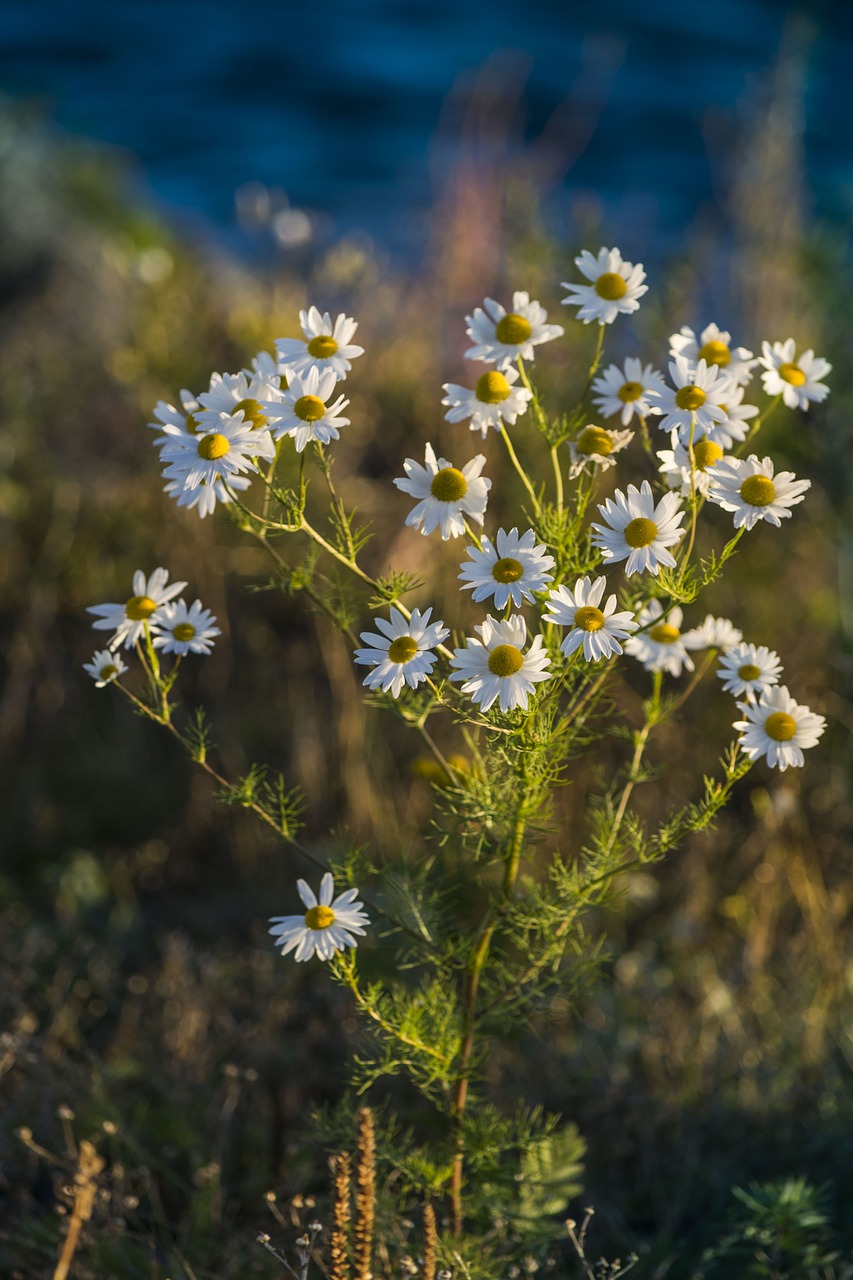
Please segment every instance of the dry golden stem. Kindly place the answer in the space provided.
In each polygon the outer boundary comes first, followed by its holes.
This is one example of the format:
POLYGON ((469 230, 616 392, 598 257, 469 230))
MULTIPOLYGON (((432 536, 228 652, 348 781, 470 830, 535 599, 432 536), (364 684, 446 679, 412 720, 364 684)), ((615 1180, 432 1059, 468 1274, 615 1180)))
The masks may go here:
POLYGON ((375 1138, 372 1112, 366 1107, 359 1112, 359 1122, 356 1166, 355 1217, 353 1235, 353 1250, 355 1269, 355 1280, 371 1280, 372 1273, 371 1268, 375 1202, 375 1138))
POLYGON ((104 1160, 97 1152, 91 1142, 85 1140, 80 1143, 78 1165, 74 1181, 74 1206, 63 1248, 55 1270, 53 1280, 66 1280, 78 1243, 81 1229, 91 1216, 97 1188, 97 1177, 104 1167, 104 1160))
POLYGON ((333 1222, 329 1248, 330 1256, 329 1280, 349 1280, 349 1265, 347 1244, 350 1215, 350 1194, 351 1162, 349 1154, 345 1152, 332 1158, 330 1162, 334 1178, 334 1191, 333 1222))
POLYGON ((424 1205, 423 1214, 424 1243, 423 1250, 423 1261, 421 1273, 421 1280, 434 1280, 436 1267, 437 1235, 435 1212, 430 1203, 424 1205))

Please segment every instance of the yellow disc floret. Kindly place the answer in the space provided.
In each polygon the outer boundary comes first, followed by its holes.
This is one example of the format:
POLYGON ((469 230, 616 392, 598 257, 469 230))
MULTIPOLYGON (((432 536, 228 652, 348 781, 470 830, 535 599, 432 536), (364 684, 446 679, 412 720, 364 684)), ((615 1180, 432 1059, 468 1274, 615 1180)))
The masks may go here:
POLYGON ((658 534, 658 526, 650 518, 638 517, 630 521, 626 526, 624 532, 625 539, 629 546, 636 549, 651 545, 655 540, 658 534))
POLYGON ((661 622, 649 630, 649 638, 657 643, 664 644, 671 644, 678 640, 680 636, 679 630, 671 624, 665 622, 661 622))
POLYGON ((195 434, 199 430, 200 424, 198 420, 193 413, 187 413, 185 421, 185 428, 188 433, 195 434))
POLYGON ((623 298, 627 290, 627 282, 623 276, 614 272, 606 272, 599 276, 595 282, 594 288, 599 297, 608 301, 615 301, 623 298))
POLYGON ((704 344, 698 352, 698 359, 704 359, 707 365, 727 366, 731 360, 731 353, 729 347, 720 340, 711 340, 704 344))
POLYGON ((391 662, 402 664, 409 662, 418 652, 418 643, 411 635, 404 635, 395 638, 390 644, 388 650, 388 657, 391 662))
POLYGON ((529 321, 523 316, 517 313, 508 313, 496 324, 495 335, 499 342, 509 345, 521 345, 531 336, 532 327, 529 321))
POLYGON ((304 920, 306 926, 310 929, 318 931, 329 928, 335 920, 335 915, 333 911, 330 907, 323 905, 318 905, 309 909, 305 914, 304 920))
POLYGON ((609 432, 602 428, 594 425, 589 425, 581 433, 577 441, 577 448, 579 453, 589 455, 608 456, 613 450, 613 440, 609 432))
POLYGON ((599 631, 605 624, 606 619, 604 613, 596 607, 587 605, 576 609, 573 626, 590 633, 599 631))
POLYGON ((696 468, 703 471, 717 462, 723 455, 723 448, 713 441, 706 438, 697 442, 692 449, 696 468))
POLYGON ((446 467, 438 471, 432 479, 430 490, 432 497, 441 502, 458 502, 465 496, 468 486, 465 477, 461 471, 453 467, 446 467))
POLYGON ((230 442, 224 434, 218 433, 209 433, 200 438, 197 447, 199 457, 211 461, 224 457, 230 451, 230 442))
POLYGON ((799 366, 794 363, 782 363, 777 370, 779 376, 785 381, 793 386, 801 386, 805 384, 806 380, 806 376, 799 366))
POLYGON ((101 667, 98 671, 98 676, 100 680, 107 681, 114 679, 119 673, 118 668, 115 664, 109 663, 101 667))
POLYGON ((326 359, 336 354, 338 350, 338 342, 330 335, 323 334, 313 337, 307 344, 307 349, 309 354, 316 359, 326 359))
POLYGON ((316 422, 323 418, 326 410, 325 402, 317 396, 308 394, 297 399, 293 407, 296 415, 305 422, 316 422))
POLYGON ((505 557, 497 560, 492 569, 492 576, 498 583, 507 584, 516 582, 523 576, 524 570, 523 566, 518 560, 511 557, 505 557))
POLYGON ((196 628, 190 623, 178 623, 172 630, 172 634, 175 640, 182 642, 190 641, 196 634, 196 628))
POLYGON ((738 668, 738 674, 740 678, 746 681, 753 681, 759 678, 761 674, 761 668, 754 664, 746 663, 738 668))
POLYGON ((247 398, 238 402, 235 406, 235 412, 242 410, 245 422, 252 425, 254 429, 260 429, 267 426, 267 419, 263 412, 262 408, 258 401, 252 398, 247 398))
POLYGON ((132 596, 125 604, 125 614, 128 619, 134 621, 143 621, 150 617, 157 608, 156 602, 148 596, 142 595, 140 596, 132 596))
POLYGON ((644 389, 641 383, 634 381, 626 381, 619 389, 617 393, 619 399, 624 403, 629 403, 635 401, 640 398, 644 389))
POLYGON ((796 720, 790 715, 783 712, 775 712, 769 715, 764 724, 764 728, 769 737, 775 741, 782 742, 790 741, 795 736, 797 729, 796 720))
POLYGON ((703 389, 691 384, 688 384, 678 390, 675 396, 675 402, 678 408, 682 410, 693 411, 697 410, 706 402, 706 395, 703 389))
POLYGON ((497 646, 490 651, 488 662, 489 671, 494 675, 504 678, 516 674, 521 668, 523 664, 523 655, 517 647, 507 644, 497 646))
POLYGON ((772 503, 775 497, 775 487, 771 479, 764 475, 751 475, 744 480, 740 487, 740 495, 747 504, 757 507, 765 507, 772 503))
POLYGON ((476 397, 481 403, 490 404, 497 404, 506 400, 510 394, 510 384, 504 374, 498 371, 490 371, 485 373, 478 379, 475 390, 476 397))

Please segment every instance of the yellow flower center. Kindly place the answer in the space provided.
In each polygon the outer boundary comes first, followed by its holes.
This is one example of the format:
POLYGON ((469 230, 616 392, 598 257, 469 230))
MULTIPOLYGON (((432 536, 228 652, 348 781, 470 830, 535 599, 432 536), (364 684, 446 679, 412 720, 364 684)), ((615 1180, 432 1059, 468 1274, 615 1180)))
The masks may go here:
POLYGON ((747 663, 739 667, 738 672, 739 676, 744 680, 749 681, 753 681, 759 678, 761 674, 761 669, 755 664, 747 663))
POLYGON ((179 623, 173 627, 172 632, 174 639, 180 642, 185 642, 191 640, 196 634, 196 628, 192 625, 188 623, 179 623))
POLYGON ((640 398, 644 389, 641 383, 633 381, 626 381, 619 389, 617 393, 619 399, 624 403, 629 403, 635 401, 640 398))
POLYGON ((649 630, 649 638, 657 643, 664 644, 671 644, 678 640, 680 636, 679 630, 670 624, 665 622, 661 622, 649 630))
POLYGON ((106 681, 114 678, 119 674, 118 667, 114 664, 106 664, 98 670, 99 679, 106 681))
POLYGON ((258 401, 252 398, 247 398, 238 402, 235 406, 235 412, 242 410, 246 424, 251 423, 254 429, 260 429, 266 427, 267 420, 258 401))
POLYGON ((703 345, 699 351, 697 359, 704 359, 707 365, 727 366, 731 360, 731 353, 729 347, 720 340, 711 340, 703 345))
POLYGON ((465 496, 468 487, 467 482, 462 472, 453 467, 447 467, 438 471, 432 479, 430 490, 433 497, 439 502, 458 502, 465 496))
POLYGON ((330 335, 323 334, 313 337, 307 344, 307 349, 309 354, 316 359, 325 359, 334 355, 338 350, 338 342, 330 335))
POLYGON ((774 741, 783 742, 791 740, 795 736, 797 729, 796 722, 792 716, 783 712, 773 712, 766 720, 764 726, 766 732, 774 741))
POLYGON ((476 398, 481 402, 487 404, 497 404, 506 400, 509 396, 511 388, 509 383, 504 374, 498 371, 489 371, 478 379, 475 390, 476 398))
POLYGON ((641 517, 630 520, 625 528, 624 533, 627 544, 633 548, 640 548, 651 545, 657 536, 658 532, 658 527, 652 520, 641 517))
POLYGON ((188 433, 194 434, 199 430, 200 424, 198 420, 193 413, 187 413, 185 421, 185 428, 188 433))
POLYGON ((751 475, 745 479, 740 487, 740 495, 746 503, 752 506, 764 507, 772 503, 775 497, 775 487, 771 479, 763 475, 751 475))
POLYGON ((492 569, 492 576, 498 582, 504 584, 514 583, 522 577, 524 572, 523 565, 517 560, 511 557, 505 557, 497 560, 492 569))
POLYGON ((530 337, 532 330, 530 322, 523 316, 517 313, 508 313, 496 324, 495 335, 499 342, 509 345, 519 345, 523 343, 530 337))
POLYGON ((706 394, 702 389, 696 386, 690 384, 679 389, 675 396, 675 402, 678 408, 685 410, 694 411, 701 407, 706 401, 706 394))
POLYGON ((330 907, 322 905, 318 905, 309 909, 305 914, 304 918, 305 924, 309 929, 317 931, 329 928, 335 920, 335 915, 333 911, 330 907))
POLYGON ((316 396, 308 394, 297 399, 293 407, 296 415, 305 422, 317 422, 324 417, 326 406, 323 400, 316 396))
POLYGON ((135 621, 144 620, 151 616, 157 607, 156 601, 145 595, 141 596, 133 596, 126 601, 125 608, 125 613, 128 619, 135 621))
POLYGON ((805 384, 806 380, 806 376, 799 366, 794 363, 784 363, 779 366, 777 371, 780 377, 791 385, 796 386, 801 386, 805 384))
POLYGON ((230 443, 227 437, 220 433, 210 433, 201 437, 197 446, 198 455, 205 460, 216 460, 226 455, 230 449, 230 443))
POLYGON ((418 652, 418 643, 414 638, 408 635, 396 637, 390 644, 388 650, 388 659, 395 663, 404 664, 410 661, 418 652))
POLYGON ((625 295, 627 288, 627 282, 622 275, 612 272, 606 272, 599 276, 594 285, 596 293, 604 300, 613 301, 621 299, 625 295))
POLYGON ((703 471, 717 462, 723 455, 723 450, 720 445, 706 438, 699 441, 694 445, 693 451, 696 468, 703 471))
POLYGON ((519 671, 523 664, 523 655, 517 647, 507 644, 497 646, 490 651, 488 662, 489 671, 494 675, 505 678, 513 675, 519 671))
POLYGON ((585 428, 579 437, 577 443, 577 448, 580 453, 587 455, 595 454, 601 456, 607 456, 612 452, 614 447, 612 438, 606 430, 598 426, 590 425, 585 428))
POLYGON ((586 632, 597 632, 605 625, 605 614, 595 606, 582 606, 576 610, 574 618, 574 626, 586 632))

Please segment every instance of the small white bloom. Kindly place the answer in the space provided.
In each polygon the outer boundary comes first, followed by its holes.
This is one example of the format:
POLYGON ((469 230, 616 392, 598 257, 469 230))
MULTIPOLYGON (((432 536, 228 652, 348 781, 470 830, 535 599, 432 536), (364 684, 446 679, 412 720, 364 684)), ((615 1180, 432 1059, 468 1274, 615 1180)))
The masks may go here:
POLYGON ((282 338, 275 341, 279 372, 290 378, 293 374, 304 375, 312 368, 321 373, 332 372, 336 380, 343 380, 352 367, 351 361, 364 353, 364 348, 351 342, 359 322, 340 313, 332 326, 330 313, 322 313, 313 305, 308 311, 300 311, 299 317, 305 340, 282 338))
POLYGON ((670 351, 673 357, 682 356, 694 367, 701 358, 709 366, 716 365, 720 370, 724 370, 738 386, 745 386, 751 381, 753 368, 758 362, 752 352, 743 347, 731 347, 731 333, 722 330, 715 324, 709 324, 701 333, 698 338, 692 328, 686 325, 670 337, 670 351))
POLYGON ((172 435, 192 435, 198 430, 199 424, 197 416, 200 406, 198 399, 185 389, 180 390, 181 410, 164 401, 159 401, 153 412, 157 421, 147 424, 154 430, 165 433, 154 441, 155 447, 162 447, 172 435))
POLYGON ((433 650, 450 634, 441 621, 430 623, 431 607, 422 613, 416 608, 408 621, 398 609, 392 607, 390 621, 377 617, 373 621, 382 634, 364 632, 360 637, 367 647, 355 650, 355 663, 375 667, 364 679, 363 684, 371 689, 378 688, 398 698, 404 683, 414 689, 431 674, 436 660, 433 650))
POLYGON ((752 761, 764 755, 770 767, 777 767, 782 771, 789 767, 800 767, 804 764, 803 750, 815 745, 825 730, 825 718, 796 703, 784 685, 769 688, 758 703, 744 703, 738 704, 745 717, 732 726, 742 734, 738 746, 752 761))
POLYGON ((735 695, 746 695, 748 702, 762 696, 771 686, 778 684, 782 667, 777 654, 766 646, 758 646, 741 642, 721 657, 717 675, 723 682, 723 689, 735 695))
POLYGON ((117 649, 123 641, 126 648, 132 648, 143 635, 147 624, 154 624, 158 619, 158 610, 180 593, 187 584, 183 581, 175 582, 168 586, 168 570, 159 566, 148 579, 140 569, 135 572, 133 578, 133 595, 123 603, 114 603, 88 607, 87 611, 95 615, 98 621, 93 622, 93 629, 113 630, 114 634, 109 642, 109 650, 117 649))
POLYGON ((496 609, 504 609, 511 600, 516 609, 526 600, 531 603, 536 592, 543 591, 554 576, 547 571, 555 566, 555 561, 543 544, 537 544, 534 531, 530 530, 520 537, 516 527, 508 533, 502 529, 497 530, 495 545, 487 536, 482 538, 482 549, 472 546, 467 547, 468 561, 461 564, 462 572, 458 575, 465 590, 472 590, 472 600, 478 603, 493 596, 496 609))
POLYGON ((715 648, 724 652, 743 641, 742 632, 728 619, 715 617, 708 613, 702 624, 683 634, 682 639, 688 649, 700 649, 715 648))
POLYGON ((707 494, 713 467, 724 456, 722 447, 706 436, 694 442, 692 467, 689 448, 680 442, 677 432, 672 432, 673 449, 658 451, 656 455, 660 461, 660 471, 670 489, 676 489, 684 496, 689 496, 693 490, 703 495, 707 494))
POLYGON ((782 395, 784 403, 790 408, 807 410, 810 403, 824 401, 830 389, 820 380, 832 370, 832 365, 823 358, 814 356, 813 350, 809 349, 797 359, 795 342, 792 337, 784 342, 763 342, 760 363, 765 367, 761 375, 765 392, 771 396, 782 395))
POLYGON ((395 486, 419 500, 406 519, 406 525, 419 529, 423 535, 429 535, 436 527, 440 527, 442 541, 465 534, 465 516, 483 526, 491 479, 480 477, 486 461, 485 455, 476 455, 460 471, 444 458, 436 458, 432 445, 428 443, 425 448, 425 464, 421 465, 413 459, 406 459, 403 464, 406 477, 394 479, 395 486))
POLYGON ((171 435, 161 450, 161 459, 164 464, 164 478, 176 482, 180 489, 194 489, 201 485, 216 487, 216 480, 227 483, 237 474, 257 471, 256 459, 260 457, 270 461, 275 455, 275 448, 269 431, 252 427, 241 410, 231 416, 219 415, 216 430, 192 435, 171 435))
POLYGON ((571 629, 562 642, 561 650, 568 657, 582 646, 586 661, 594 662, 623 652, 620 642, 639 626, 630 610, 617 612, 617 596, 611 593, 602 609, 601 602, 606 586, 606 578, 600 575, 593 583, 588 576, 577 580, 572 590, 563 585, 551 590, 547 603, 549 611, 542 616, 544 621, 571 629))
POLYGON ((518 370, 508 366, 504 371, 490 370, 480 376, 474 389, 470 389, 458 384, 444 384, 443 389, 448 393, 441 403, 450 407, 444 418, 451 422, 458 422, 470 417, 469 427, 472 431, 480 430, 484 440, 490 426, 499 432, 504 424, 513 425, 519 416, 526 412, 533 393, 526 388, 512 385, 520 378, 518 370))
POLYGON ((637 617, 638 626, 647 628, 639 634, 628 638, 624 647, 626 652, 640 661, 647 671, 662 671, 678 677, 684 669, 691 672, 695 668, 680 630, 683 614, 680 607, 671 608, 664 620, 661 601, 654 599, 643 607, 637 617))
POLYGON ((651 411, 650 392, 662 389, 665 385, 663 377, 651 364, 644 365, 635 357, 627 357, 621 370, 617 364, 612 364, 592 383, 593 401, 605 416, 620 415, 623 426, 627 426, 634 414, 645 419, 651 411))
POLYGON ((561 282, 571 292, 563 301, 563 305, 581 305, 577 318, 587 323, 595 320, 602 324, 612 323, 619 314, 629 314, 639 309, 639 298, 647 292, 648 286, 642 282, 647 279, 642 264, 633 264, 623 260, 619 249, 601 248, 597 256, 585 249, 574 261, 583 275, 593 283, 589 285, 561 282))
POLYGON ((602 557, 607 561, 627 560, 625 571, 627 575, 647 571, 657 576, 661 565, 671 568, 677 563, 668 548, 677 544, 686 531, 678 527, 684 517, 679 496, 673 493, 665 494, 657 504, 648 481, 644 481, 639 491, 633 484, 628 486, 627 495, 620 490, 598 507, 607 524, 593 524, 592 544, 601 549, 602 557))
POLYGON ((297 880, 297 889, 306 909, 305 914, 271 918, 269 932, 275 939, 275 946, 282 945, 282 956, 292 952, 297 963, 306 961, 316 954, 322 960, 329 960, 335 952, 357 947, 356 935, 364 936, 369 919, 358 897, 358 889, 348 889, 333 899, 334 887, 332 874, 327 872, 322 876, 319 899, 304 880, 297 880))
POLYGON ((227 490, 238 492, 246 490, 251 485, 251 477, 234 474, 228 477, 228 489, 220 477, 216 477, 210 482, 203 479, 198 486, 192 489, 185 488, 181 481, 171 480, 164 487, 164 492, 176 500, 177 505, 191 510, 197 508, 199 517, 203 519, 215 510, 217 502, 226 504, 232 501, 232 495, 227 490))
POLYGON ((287 390, 283 392, 279 418, 273 429, 276 441, 287 435, 294 439, 296 451, 301 453, 310 441, 326 444, 340 436, 339 428, 349 424, 350 420, 340 414, 350 402, 341 395, 332 404, 327 403, 338 385, 334 371, 330 369, 320 372, 314 365, 303 374, 293 374, 287 390))
POLYGON ((244 424, 260 431, 268 430, 278 419, 278 411, 282 393, 277 374, 267 371, 241 372, 234 374, 224 374, 214 373, 211 377, 208 391, 199 395, 199 401, 203 407, 195 416, 204 432, 214 432, 218 430, 220 421, 224 418, 229 419, 241 413, 244 424))
POLYGON ((96 688, 101 688, 115 680, 128 669, 119 654, 114 654, 108 649, 96 651, 90 663, 83 664, 84 670, 94 679, 96 688))
POLYGON ((455 649, 451 666, 458 668, 450 676, 451 681, 464 681, 461 688, 486 712, 497 699, 502 712, 519 707, 526 711, 529 696, 536 683, 550 678, 550 661, 540 634, 535 637, 527 653, 522 653, 527 633, 526 623, 521 616, 515 615, 501 622, 488 615, 483 624, 474 628, 482 639, 467 636, 467 648, 455 649))
POLYGON ((663 416, 659 428, 668 431, 677 430, 682 443, 688 443, 692 431, 694 441, 710 432, 715 424, 723 423, 726 416, 723 406, 734 390, 732 380, 716 366, 707 366, 703 359, 693 366, 682 356, 676 356, 669 366, 670 375, 675 385, 675 390, 666 385, 652 394, 650 413, 663 416))
POLYGON ((562 326, 547 323, 547 313, 538 301, 531 301, 526 291, 517 291, 513 294, 512 311, 508 313, 501 304, 489 297, 484 300, 483 308, 476 308, 472 316, 466 316, 467 334, 475 343, 465 353, 466 357, 496 364, 498 370, 505 371, 520 357, 528 361, 534 360, 534 347, 561 336, 564 331, 562 326))
POLYGON ((594 424, 590 424, 585 427, 576 440, 569 442, 570 461, 569 476, 574 477, 586 469, 598 467, 603 470, 616 465, 616 460, 613 455, 624 449, 633 437, 634 432, 629 430, 623 431, 608 430, 594 424))
POLYGON ((808 480, 797 480, 793 472, 780 472, 774 476, 774 464, 770 457, 760 458, 751 454, 748 459, 726 458, 715 465, 708 489, 708 500, 734 514, 734 528, 745 527, 748 531, 761 519, 779 527, 782 519, 791 517, 790 508, 800 502, 812 483, 808 480))
POLYGON ((725 416, 723 421, 709 426, 706 432, 706 438, 720 445, 724 450, 731 448, 733 443, 742 441, 746 438, 748 430, 747 422, 759 413, 758 406, 743 402, 744 388, 732 385, 721 406, 725 416))
POLYGON ((214 637, 221 634, 221 630, 214 625, 216 620, 210 611, 203 608, 200 600, 196 599, 189 608, 184 600, 168 603, 158 611, 156 622, 152 626, 154 648, 161 648, 165 654, 172 653, 183 655, 190 653, 209 655, 211 651, 214 637))

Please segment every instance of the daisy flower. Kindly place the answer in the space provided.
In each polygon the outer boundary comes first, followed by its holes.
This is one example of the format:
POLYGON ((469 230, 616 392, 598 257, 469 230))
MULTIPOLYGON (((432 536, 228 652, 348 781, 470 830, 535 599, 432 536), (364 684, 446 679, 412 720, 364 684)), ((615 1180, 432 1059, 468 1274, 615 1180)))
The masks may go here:
POLYGON ((625 448, 635 434, 632 430, 618 431, 609 430, 590 423, 580 434, 576 440, 569 442, 570 461, 569 476, 573 477, 579 474, 587 467, 597 467, 605 469, 616 465, 616 458, 611 456, 625 448))
POLYGON ((332 874, 327 872, 321 879, 319 899, 303 879, 296 881, 299 895, 306 909, 304 914, 270 918, 271 927, 268 932, 276 939, 275 946, 282 945, 282 956, 293 952, 296 962, 304 962, 316 954, 322 960, 329 960, 335 952, 357 947, 356 935, 364 936, 369 919, 355 889, 346 890, 333 899, 334 885, 332 874))
POLYGON ((606 577, 600 576, 593 583, 588 576, 577 580, 572 590, 563 585, 551 590, 547 603, 550 612, 543 614, 543 621, 571 629, 562 642, 561 651, 568 657, 582 646, 585 659, 592 662, 615 655, 620 655, 623 651, 620 642, 639 626, 630 611, 617 612, 617 596, 611 593, 602 610, 600 606, 606 586, 606 577))
POLYGON ((228 489, 219 476, 209 482, 203 479, 195 489, 185 488, 182 482, 174 480, 164 485, 164 492, 176 500, 177 506, 192 509, 197 508, 199 516, 202 520, 215 510, 217 502, 226 504, 232 501, 232 494, 227 490, 242 492, 252 484, 250 477, 233 474, 228 479, 228 489))
POLYGON ((341 395, 332 404, 327 403, 336 390, 337 380, 333 369, 327 369, 321 372, 313 365, 303 374, 292 374, 288 388, 283 393, 279 417, 273 429, 276 441, 287 435, 294 439, 297 452, 301 453, 310 441, 326 444, 340 436, 339 428, 349 424, 350 420, 340 413, 350 402, 341 395))
POLYGON ((533 692, 535 683, 548 679, 551 674, 546 668, 551 664, 540 634, 535 637, 527 653, 522 653, 527 633, 526 623, 521 616, 515 615, 501 622, 488 615, 483 624, 474 628, 482 639, 467 637, 467 648, 454 650, 451 666, 458 668, 450 676, 450 681, 464 681, 461 688, 486 712, 498 699, 501 712, 519 707, 526 711, 529 694, 533 692))
POLYGON ((363 632, 360 638, 368 647, 355 650, 355 663, 375 667, 364 679, 363 684, 371 689, 380 689, 398 698, 404 683, 413 689, 431 674, 437 657, 432 650, 450 634, 441 622, 430 623, 431 607, 423 613, 417 609, 413 610, 409 621, 397 608, 392 608, 390 622, 378 617, 373 621, 382 634, 363 632))
POLYGON ((607 524, 593 524, 592 544, 600 548, 605 561, 627 560, 625 571, 627 575, 647 571, 657 576, 661 565, 668 568, 674 567, 676 562, 668 548, 677 544, 686 531, 678 527, 684 517, 679 496, 673 493, 664 494, 656 506, 649 482, 644 480, 639 490, 633 485, 628 486, 627 495, 618 490, 598 508, 607 524))
POLYGON ((517 291, 513 294, 512 311, 508 313, 501 304, 489 297, 484 300, 483 308, 476 308, 472 316, 466 316, 467 334, 475 343, 465 353, 466 357, 496 364, 498 370, 505 372, 519 357, 529 361, 534 360, 534 347, 561 336, 564 331, 562 326, 547 323, 547 313, 538 301, 531 301, 526 291, 517 291))
POLYGON ((183 388, 180 392, 181 410, 164 401, 158 401, 153 412, 157 421, 147 424, 154 430, 161 431, 165 434, 155 441, 155 446, 162 447, 167 441, 170 435, 194 434, 198 429, 199 425, 197 414, 201 406, 197 398, 183 388))
POLYGON ((720 407, 725 415, 723 421, 712 425, 707 431, 706 437, 726 449, 730 448, 733 443, 744 441, 748 432, 747 422, 759 413, 758 406, 743 402, 744 388, 731 386, 729 391, 720 407))
POLYGON ((765 392, 771 396, 782 395, 784 403, 790 408, 807 410, 810 402, 823 402, 830 389, 820 380, 831 371, 832 365, 823 358, 814 356, 813 350, 809 349, 797 359, 795 340, 790 338, 784 342, 762 343, 762 355, 759 362, 765 367, 761 375, 765 392))
POLYGON ((722 656, 717 674, 723 682, 723 689, 735 695, 746 695, 747 701, 754 701, 762 696, 773 686, 778 684, 782 666, 776 653, 767 647, 744 643, 739 643, 722 656))
POLYGON ((395 478, 395 486, 419 500, 406 519, 406 525, 419 529, 423 535, 429 535, 436 527, 440 527, 442 540, 464 535, 466 515, 483 526, 491 480, 480 475, 486 461, 485 455, 476 455, 460 471, 444 458, 436 458, 432 445, 426 444, 424 466, 413 459, 404 460, 405 478, 395 478))
POLYGON ((693 448, 693 468, 691 468, 690 449, 680 442, 677 433, 673 432, 672 437, 673 449, 658 451, 656 455, 660 461, 659 469, 669 488, 676 489, 684 496, 688 496, 694 491, 706 496, 711 477, 711 470, 723 456, 723 447, 707 437, 695 441, 693 448))
POLYGON ((652 394, 651 414, 662 415, 662 421, 658 424, 662 430, 670 431, 677 430, 682 443, 687 443, 692 431, 695 439, 708 434, 715 424, 723 422, 726 415, 722 406, 731 395, 733 388, 731 379, 716 366, 707 366, 703 359, 693 367, 683 356, 676 356, 669 366, 670 375, 675 385, 675 390, 666 385, 652 394))
POLYGON ((472 590, 472 601, 479 603, 493 595, 496 609, 504 609, 510 601, 517 608, 525 601, 532 602, 535 592, 543 591, 554 576, 547 571, 555 566, 555 560, 541 543, 537 545, 534 530, 529 530, 520 538, 516 527, 508 533, 502 529, 497 530, 495 545, 488 537, 483 536, 481 549, 474 546, 467 547, 469 561, 461 564, 462 572, 458 575, 464 590, 472 590))
POLYGON ((752 761, 765 754, 769 765, 783 771, 789 767, 800 767, 804 764, 803 750, 814 746, 825 730, 825 718, 796 703, 785 686, 775 686, 766 691, 758 703, 742 703, 738 704, 745 717, 732 726, 742 734, 738 746, 752 761))
POLYGON ((154 648, 161 648, 165 654, 174 653, 182 656, 191 653, 209 655, 212 649, 213 638, 221 634, 221 630, 214 625, 216 620, 210 611, 203 608, 200 600, 196 599, 189 608, 184 600, 168 603, 158 611, 157 620, 152 626, 154 648))
POLYGON ((83 669, 94 679, 96 688, 103 688, 129 669, 119 654, 114 654, 108 649, 100 651, 96 651, 90 663, 83 664, 83 669))
POLYGON ((670 351, 673 357, 682 356, 694 367, 701 358, 708 367, 716 365, 719 370, 724 370, 737 386, 745 386, 751 381, 753 368, 758 362, 752 352, 743 347, 731 347, 731 333, 722 330, 715 324, 710 324, 697 336, 693 329, 686 325, 670 337, 670 351))
POLYGON ((140 569, 134 573, 132 585, 134 594, 123 603, 112 603, 88 607, 87 611, 97 616, 92 628, 115 631, 108 645, 110 650, 116 649, 124 642, 125 648, 132 648, 143 635, 147 624, 156 624, 161 607, 178 595, 187 585, 185 581, 175 582, 168 586, 168 570, 159 566, 148 579, 140 569))
POLYGON ((619 314, 629 314, 639 309, 639 299, 649 288, 644 282, 646 275, 641 264, 634 265, 623 260, 619 249, 601 248, 597 257, 585 249, 575 260, 575 264, 591 284, 587 285, 563 282, 563 286, 572 292, 563 301, 563 305, 581 305, 577 318, 587 323, 595 320, 602 324, 611 324, 619 314))
POLYGON ((715 648, 725 652, 741 642, 743 638, 742 633, 729 619, 715 617, 709 613, 702 624, 683 634, 682 639, 687 649, 700 649, 715 648))
POLYGON ((635 636, 630 636, 625 643, 625 652, 636 658, 648 672, 663 671, 677 678, 683 670, 694 671, 694 664, 689 655, 685 639, 680 630, 683 614, 680 607, 671 608, 664 620, 661 601, 654 599, 642 608, 637 617, 637 624, 647 629, 635 636))
POLYGON ((473 390, 457 384, 444 384, 443 389, 448 393, 441 403, 450 407, 445 417, 449 422, 458 422, 470 417, 469 427, 472 431, 480 430, 484 440, 490 426, 499 432, 504 424, 513 425, 519 416, 526 412, 533 393, 526 388, 512 385, 519 379, 519 371, 509 366, 504 371, 490 370, 480 376, 473 390))
POLYGON ((663 377, 651 364, 644 365, 636 357, 627 357, 622 370, 614 363, 592 382, 593 401, 605 416, 620 415, 623 426, 627 426, 634 414, 640 417, 647 417, 651 410, 651 402, 648 397, 650 392, 662 389, 665 385, 663 377))
POLYGON ((277 408, 282 396, 279 379, 276 373, 256 371, 250 374, 244 371, 234 374, 212 374, 208 391, 198 396, 202 409, 196 415, 202 430, 210 432, 218 430, 220 420, 242 412, 244 424, 258 430, 268 429, 277 419, 277 408))
POLYGON ((292 374, 305 375, 313 368, 319 373, 332 372, 336 381, 345 379, 352 366, 351 361, 364 353, 363 347, 351 343, 359 322, 340 313, 332 326, 330 313, 322 313, 313 305, 308 311, 300 311, 299 318, 305 340, 282 338, 275 341, 278 358, 278 370, 289 378, 292 374))
POLYGON ((708 490, 708 500, 734 514, 734 527, 750 530, 758 521, 763 519, 779 528, 782 519, 791 517, 790 508, 800 502, 811 484, 810 480, 797 480, 793 472, 780 472, 774 476, 774 465, 771 457, 760 459, 754 454, 747 459, 726 458, 715 465, 708 490))
POLYGON ((168 480, 175 481, 179 489, 194 489, 201 485, 216 488, 216 480, 227 483, 237 474, 257 471, 256 461, 258 457, 271 461, 275 456, 275 448, 269 430, 255 428, 251 421, 244 418, 243 409, 229 416, 219 415, 215 430, 193 435, 171 435, 162 448, 161 459, 165 464, 164 477, 168 480))

